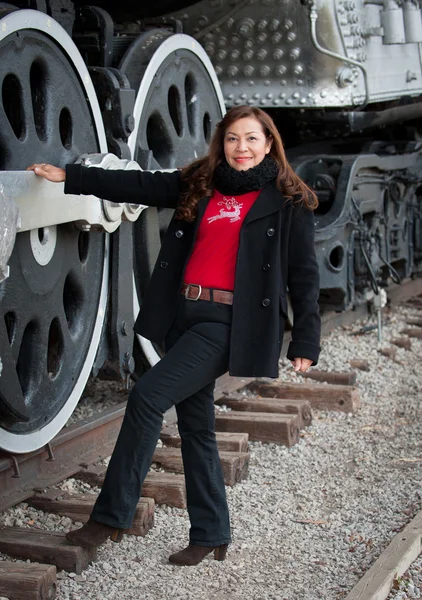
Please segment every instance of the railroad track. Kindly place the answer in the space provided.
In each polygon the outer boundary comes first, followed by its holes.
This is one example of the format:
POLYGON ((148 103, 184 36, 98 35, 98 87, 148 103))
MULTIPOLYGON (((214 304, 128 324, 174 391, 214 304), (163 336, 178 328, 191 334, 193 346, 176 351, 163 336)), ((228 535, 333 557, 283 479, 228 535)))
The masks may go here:
MULTIPOLYGON (((353 373, 323 373, 314 370, 310 376, 332 382, 322 386, 311 383, 291 384, 223 377, 218 383, 216 393, 216 406, 226 405, 231 411, 217 410, 217 434, 226 484, 233 485, 247 477, 249 465, 248 440, 277 443, 290 447, 298 441, 301 431, 312 422, 312 409, 338 410, 350 413, 359 410, 359 396, 354 384, 353 373)), ((0 510, 4 509, 24 500, 36 508, 66 516, 81 523, 88 518, 95 495, 65 493, 50 487, 68 477, 74 476, 93 485, 100 485, 106 468, 102 460, 110 455, 124 412, 124 403, 101 414, 62 430, 45 448, 23 455, 0 454, 0 510)), ((80 573, 96 556, 96 552, 68 545, 63 533, 3 527, 0 531, 0 551, 15 557, 27 558, 40 564, 34 568, 34 564, 0 562, 0 593, 13 600, 32 599, 51 599, 55 597, 56 569, 62 569, 80 573)), ((157 450, 153 461, 165 471, 151 471, 145 483, 131 534, 144 536, 153 527, 154 505, 160 503, 182 508, 186 507, 180 450, 180 441, 174 425, 170 422, 163 428, 161 436, 163 446, 157 450)), ((421 281, 417 280, 391 293, 393 303, 420 294, 421 281)), ((324 330, 351 322, 351 315, 345 314, 324 318, 324 330)), ((419 322, 410 324, 406 336, 420 336, 419 322)), ((355 368, 365 368, 363 356, 361 363, 355 368)), ((421 299, 416 297, 415 304, 422 303, 421 299)), ((354 318, 364 316, 359 313, 354 318)))

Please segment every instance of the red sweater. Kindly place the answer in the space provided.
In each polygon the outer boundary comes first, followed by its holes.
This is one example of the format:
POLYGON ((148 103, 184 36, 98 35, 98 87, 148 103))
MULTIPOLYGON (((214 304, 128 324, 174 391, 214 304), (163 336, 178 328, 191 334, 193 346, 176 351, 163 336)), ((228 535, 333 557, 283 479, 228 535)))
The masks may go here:
POLYGON ((210 200, 198 229, 192 253, 186 267, 184 277, 184 283, 191 284, 200 284, 202 287, 234 291, 235 272, 241 225, 244 219, 260 192, 255 191, 237 196, 224 195, 216 190, 210 200))

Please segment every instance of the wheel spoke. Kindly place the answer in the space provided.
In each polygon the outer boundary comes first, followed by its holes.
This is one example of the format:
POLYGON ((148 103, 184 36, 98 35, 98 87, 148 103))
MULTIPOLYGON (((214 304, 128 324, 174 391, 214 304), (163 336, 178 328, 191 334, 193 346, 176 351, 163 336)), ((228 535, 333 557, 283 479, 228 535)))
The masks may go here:
MULTIPOLYGON (((9 417, 13 417, 21 421, 28 421, 28 413, 21 387, 16 371, 16 364, 9 347, 6 345, 2 345, 1 358, 3 373, 0 379, 0 410, 3 409, 9 417)), ((3 317, 0 321, 0 339, 4 340, 8 338, 3 317)))

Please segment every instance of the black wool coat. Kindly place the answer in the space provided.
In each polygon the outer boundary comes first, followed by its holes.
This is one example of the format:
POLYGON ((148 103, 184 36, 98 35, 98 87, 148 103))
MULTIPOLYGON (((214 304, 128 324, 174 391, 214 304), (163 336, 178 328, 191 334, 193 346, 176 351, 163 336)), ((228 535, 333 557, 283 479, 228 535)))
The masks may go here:
MULTIPOLYGON (((286 292, 288 287, 294 314, 293 336, 287 352, 287 358, 307 358, 317 364, 320 347, 320 322, 318 305, 319 289, 319 275, 314 246, 314 219, 312 211, 287 201, 273 182, 263 188, 242 224, 236 267, 229 367, 229 375, 251 377, 261 376, 276 377, 287 312, 286 292)), ((173 321, 186 263, 191 253, 197 229, 209 201, 208 197, 200 200, 196 219, 192 224, 173 218, 164 237, 158 259, 153 272, 148 290, 135 325, 135 331, 153 342, 162 343, 173 321)), ((177 208, 182 184, 179 171, 171 173, 109 170, 68 165, 64 193, 89 194, 115 202, 138 203, 156 207, 177 208)))

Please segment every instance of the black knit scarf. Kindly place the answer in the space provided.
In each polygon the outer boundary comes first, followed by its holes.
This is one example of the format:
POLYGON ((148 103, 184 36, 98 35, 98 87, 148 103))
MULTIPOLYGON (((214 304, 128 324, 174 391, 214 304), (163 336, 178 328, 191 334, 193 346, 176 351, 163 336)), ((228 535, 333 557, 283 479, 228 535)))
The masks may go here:
POLYGON ((278 165, 270 155, 266 155, 264 159, 257 165, 247 170, 237 170, 231 167, 224 158, 215 171, 213 183, 216 189, 222 194, 239 195, 247 193, 252 191, 261 190, 264 186, 277 177, 279 169, 278 165))

